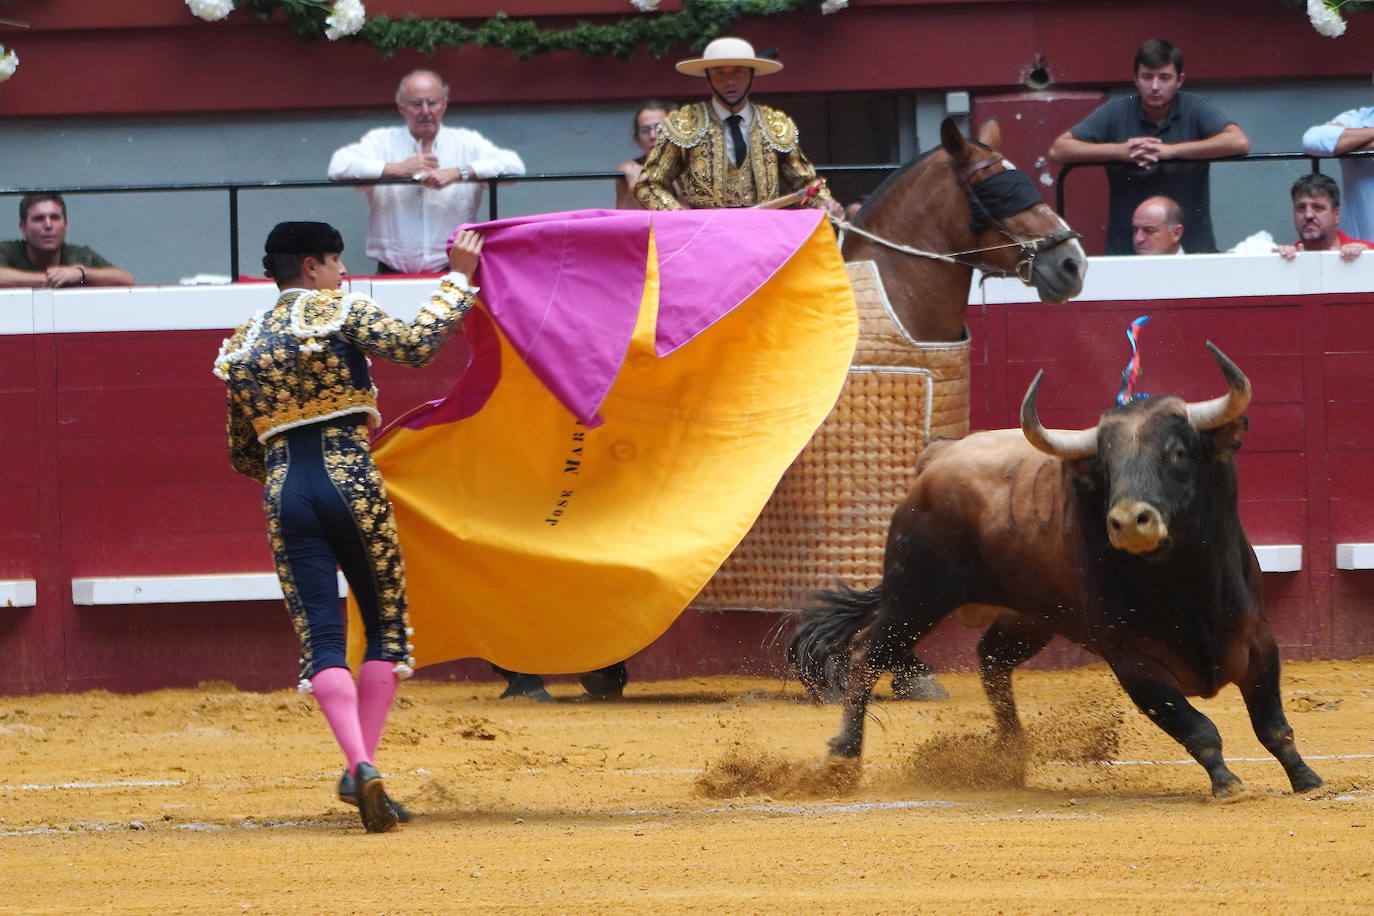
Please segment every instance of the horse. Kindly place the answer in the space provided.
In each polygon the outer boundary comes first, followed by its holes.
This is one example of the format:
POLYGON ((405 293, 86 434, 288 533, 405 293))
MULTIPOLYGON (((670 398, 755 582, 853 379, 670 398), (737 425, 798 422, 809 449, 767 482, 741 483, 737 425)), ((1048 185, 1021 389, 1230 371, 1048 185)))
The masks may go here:
POLYGON ((981 127, 976 143, 965 138, 951 118, 941 124, 941 145, 896 170, 871 194, 850 225, 842 225, 842 253, 846 261, 873 260, 900 325, 911 339, 924 342, 956 341, 963 339, 969 287, 975 267, 988 275, 1016 275, 1046 303, 1061 304, 1081 292, 1087 261, 1078 236, 1045 202, 1031 179, 996 151, 1002 137, 997 120, 990 120, 981 127))
MULTIPOLYGON (((996 119, 984 123, 974 143, 965 138, 951 118, 941 122, 941 145, 905 164, 878 186, 851 222, 839 221, 844 261, 874 260, 895 320, 910 340, 926 344, 965 340, 968 293, 975 267, 986 275, 1013 275, 1036 290, 1042 302, 1060 304, 1080 293, 1088 261, 1076 234, 1044 201, 1029 175, 1015 168, 997 149, 1002 136, 996 119)), ((849 678, 848 634, 825 632, 832 620, 803 610, 800 624, 786 649, 787 663, 814 699, 833 703, 845 695, 849 678)), ((909 654, 892 665, 894 695, 902 699, 937 700, 947 695, 922 660, 909 654)))

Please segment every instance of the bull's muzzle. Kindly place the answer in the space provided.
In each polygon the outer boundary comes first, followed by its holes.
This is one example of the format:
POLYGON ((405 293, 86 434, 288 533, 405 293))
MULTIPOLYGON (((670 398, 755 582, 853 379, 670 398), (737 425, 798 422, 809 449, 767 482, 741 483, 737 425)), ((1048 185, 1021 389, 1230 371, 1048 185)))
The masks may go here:
POLYGON ((1123 500, 1112 507, 1107 518, 1109 538, 1114 548, 1134 554, 1146 554, 1159 549, 1168 539, 1168 527, 1158 509, 1146 502, 1123 500))

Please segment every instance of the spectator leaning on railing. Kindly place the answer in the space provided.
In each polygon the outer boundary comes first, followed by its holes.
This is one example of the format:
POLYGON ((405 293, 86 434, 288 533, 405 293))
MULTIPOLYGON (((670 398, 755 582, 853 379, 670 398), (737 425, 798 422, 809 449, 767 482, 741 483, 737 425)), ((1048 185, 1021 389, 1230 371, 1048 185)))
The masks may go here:
POLYGON ((406 125, 373 129, 358 142, 339 149, 332 155, 327 176, 335 181, 386 178, 413 178, 414 185, 391 184, 366 187, 370 210, 366 246, 367 255, 377 260, 379 273, 438 273, 447 268, 446 242, 457 225, 476 221, 483 190, 481 180, 506 175, 525 175, 525 167, 518 153, 496 146, 474 130, 441 126, 449 98, 449 87, 435 72, 418 69, 402 79, 396 94, 396 105, 406 125))
POLYGON ((1047 155, 1052 163, 1105 162, 1109 185, 1109 209, 1106 254, 1132 254, 1132 213, 1144 199, 1161 194, 1177 201, 1184 211, 1183 249, 1193 254, 1217 251, 1210 213, 1209 159, 1249 153, 1250 140, 1236 123, 1225 116, 1218 106, 1198 95, 1179 91, 1184 79, 1182 50, 1160 37, 1145 41, 1136 52, 1134 63, 1136 94, 1109 101, 1055 140, 1047 155))
POLYGON ((65 243, 68 226, 65 200, 57 193, 35 193, 22 196, 19 207, 21 240, 0 242, 0 287, 57 288, 81 286, 130 286, 135 282, 130 272, 113 265, 90 248, 65 243))
MULTIPOLYGON (((1304 150, 1313 156, 1333 156, 1363 150, 1374 150, 1374 106, 1348 110, 1336 116, 1329 122, 1308 128, 1302 139, 1304 150)), ((1347 203, 1342 216, 1345 231, 1354 237, 1365 238, 1374 237, 1374 157, 1354 157, 1341 160, 1342 180, 1347 203)))
POLYGON ((1366 250, 1374 247, 1370 242, 1349 236, 1338 229, 1342 214, 1340 190, 1333 178, 1317 173, 1311 173, 1298 179, 1291 188, 1294 224, 1299 240, 1293 245, 1278 245, 1273 250, 1289 261, 1302 251, 1339 251, 1342 259, 1349 261, 1357 258, 1366 250))

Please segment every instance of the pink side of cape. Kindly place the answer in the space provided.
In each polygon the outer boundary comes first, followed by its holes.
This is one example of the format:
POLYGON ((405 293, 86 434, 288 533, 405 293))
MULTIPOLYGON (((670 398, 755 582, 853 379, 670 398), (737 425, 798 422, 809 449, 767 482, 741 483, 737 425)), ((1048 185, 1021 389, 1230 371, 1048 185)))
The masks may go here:
POLYGON ((660 289, 655 350, 662 357, 681 347, 753 294, 797 252, 824 215, 820 210, 772 210, 734 209, 666 211, 583 210, 533 215, 458 227, 478 229, 485 240, 475 280, 494 321, 541 382, 580 420, 596 426, 596 411, 619 373, 637 319, 646 276, 649 238, 652 225, 659 262, 660 289))

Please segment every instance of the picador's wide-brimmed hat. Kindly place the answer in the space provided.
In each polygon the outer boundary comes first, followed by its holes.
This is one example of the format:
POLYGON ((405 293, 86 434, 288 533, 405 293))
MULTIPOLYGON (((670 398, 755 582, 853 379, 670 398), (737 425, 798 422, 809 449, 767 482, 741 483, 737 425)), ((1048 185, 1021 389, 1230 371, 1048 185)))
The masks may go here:
POLYGON ((707 68, 739 66, 752 68, 757 76, 774 73, 782 69, 783 65, 776 60, 756 56, 752 44, 742 39, 731 37, 721 37, 710 42, 705 48, 701 57, 679 61, 675 66, 678 71, 688 75, 705 76, 707 68))

